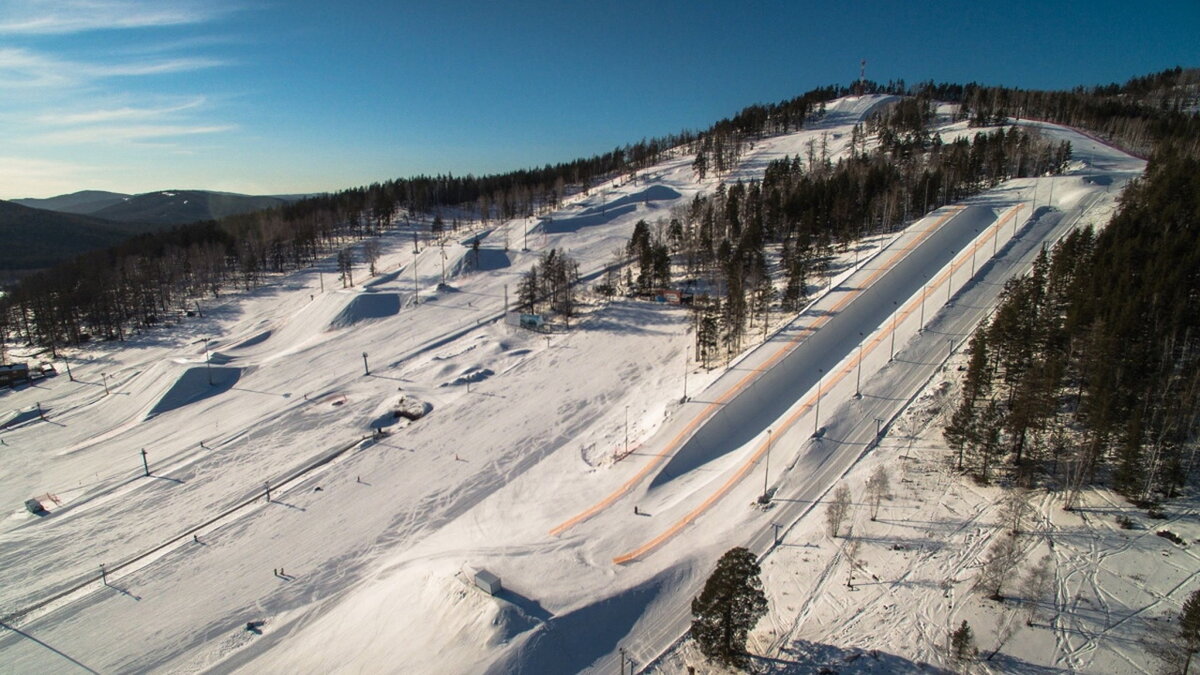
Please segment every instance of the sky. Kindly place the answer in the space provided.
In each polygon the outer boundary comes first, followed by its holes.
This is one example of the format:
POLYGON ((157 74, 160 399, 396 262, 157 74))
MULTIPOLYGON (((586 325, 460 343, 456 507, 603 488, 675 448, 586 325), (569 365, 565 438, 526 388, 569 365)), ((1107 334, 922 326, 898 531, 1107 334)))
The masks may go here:
POLYGON ((793 1, 689 2, 412 1, 383 3, 358 0, 0 0, 0 199, 52 196, 90 188, 130 193, 188 188, 264 194, 325 192, 419 174, 485 174, 566 161, 685 129, 700 130, 748 105, 788 99, 820 85, 852 83, 864 58, 870 80, 978 82, 1048 90, 1123 81, 1168 67, 1200 67, 1200 4, 1197 0, 967 3, 932 0, 923 3, 793 1))

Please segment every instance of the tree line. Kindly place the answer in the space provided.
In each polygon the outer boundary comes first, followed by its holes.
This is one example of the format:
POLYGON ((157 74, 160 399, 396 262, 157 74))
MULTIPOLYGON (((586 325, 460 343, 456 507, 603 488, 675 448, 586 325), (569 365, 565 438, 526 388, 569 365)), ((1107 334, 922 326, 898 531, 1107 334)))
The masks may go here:
POLYGON ((1122 196, 1119 211, 1102 231, 1078 230, 1038 258, 1029 274, 1008 282, 993 318, 981 326, 970 341, 970 361, 962 383, 962 396, 945 431, 958 467, 985 482, 1004 476, 1025 484, 1045 475, 1067 490, 1069 507, 1078 489, 1102 480, 1135 503, 1153 507, 1182 488, 1193 468, 1200 421, 1200 157, 1182 153, 1176 144, 1167 144, 1151 161, 1144 178, 1132 183, 1122 196))
MULTIPOLYGON (((0 336, 52 348, 94 337, 118 340, 162 321, 164 316, 207 294, 215 297, 231 286, 254 288, 270 275, 308 266, 340 250, 363 257, 356 243, 399 225, 428 229, 428 236, 441 236, 448 217, 455 228, 463 218, 484 221, 531 216, 555 205, 572 191, 585 191, 598 180, 633 172, 672 156, 698 152, 717 174, 728 170, 747 144, 766 135, 795 130, 821 112, 823 102, 852 92, 834 84, 776 104, 750 106, 700 132, 688 131, 626 145, 588 158, 488 176, 416 176, 312 197, 275 209, 199 223, 136 238, 23 279, 0 300, 0 336)), ((1169 71, 1144 82, 1138 79, 1115 91, 1033 92, 953 85, 856 82, 856 93, 883 92, 963 101, 965 108, 983 110, 994 101, 1021 100, 1020 110, 1107 133, 1126 129, 1131 143, 1137 140, 1136 128, 1193 128, 1195 120, 1174 112, 1175 103, 1147 112, 1146 106, 1112 103, 1110 99, 1183 86, 1196 71, 1169 71), (1064 110, 1058 117, 1045 107, 1064 110)), ((921 208, 962 195, 963 176, 931 174, 919 184, 921 208)), ((828 160, 813 144, 807 158, 809 180, 848 180, 851 175, 820 167, 828 160)), ((894 197, 851 210, 868 212, 866 224, 895 222, 898 200, 894 197)), ((892 149, 907 153, 914 148, 912 134, 898 133, 892 149)), ((915 193, 909 191, 902 202, 903 213, 915 210, 915 193)), ((793 250, 806 250, 799 241, 792 241, 793 250)), ((838 219, 836 228, 848 227, 846 219, 838 219)), ((906 128, 900 122, 883 130, 906 128)), ((1182 133, 1194 141, 1198 134, 1182 133)))
POLYGON ((810 277, 826 273, 833 250, 870 234, 891 231, 932 210, 1012 178, 1061 172, 1071 155, 1070 144, 1046 141, 1037 131, 1013 126, 946 142, 928 130, 933 118, 930 99, 919 97, 903 101, 854 132, 852 144, 862 148, 832 163, 825 143, 814 140, 806 156, 787 157, 768 163, 762 180, 719 185, 711 194, 698 194, 688 205, 674 209, 670 220, 651 227, 639 221, 627 249, 639 270, 635 282, 631 274, 626 284, 631 291, 645 293, 666 283, 672 277, 666 255, 674 256, 696 295, 693 303, 697 358, 706 366, 736 353, 755 323, 766 331, 771 308, 777 304, 784 311, 797 311, 808 299, 810 277), (779 253, 779 265, 768 264, 768 248, 779 253), (869 152, 867 138, 877 139, 869 152))

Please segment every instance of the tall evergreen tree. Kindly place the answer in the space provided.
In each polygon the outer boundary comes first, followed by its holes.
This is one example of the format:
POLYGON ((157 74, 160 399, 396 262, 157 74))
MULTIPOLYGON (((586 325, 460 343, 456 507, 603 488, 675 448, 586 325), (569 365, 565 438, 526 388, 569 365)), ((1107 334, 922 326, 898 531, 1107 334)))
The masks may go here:
POLYGON ((703 654, 710 659, 729 666, 744 666, 747 661, 745 646, 749 632, 767 612, 767 601, 762 589, 759 564, 752 553, 745 548, 737 547, 726 552, 718 562, 715 570, 706 582, 701 594, 692 601, 693 622, 690 633, 703 654))

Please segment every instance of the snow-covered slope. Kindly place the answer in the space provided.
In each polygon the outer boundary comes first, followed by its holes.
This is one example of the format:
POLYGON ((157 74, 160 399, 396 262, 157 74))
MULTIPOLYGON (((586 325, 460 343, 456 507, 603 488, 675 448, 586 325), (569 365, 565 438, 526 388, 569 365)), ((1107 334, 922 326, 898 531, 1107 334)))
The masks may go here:
MULTIPOLYGON (((849 251, 827 291, 804 316, 781 318, 762 344, 722 371, 705 372, 686 360, 691 339, 687 309, 624 299, 590 312, 569 332, 534 334, 498 320, 522 273, 546 250, 567 250, 587 276, 609 264, 640 218, 652 222, 718 183, 695 181, 687 155, 573 197, 547 221, 517 219, 412 252, 410 231, 385 234, 380 276, 340 289, 332 262, 279 279, 271 287, 201 303, 204 315, 121 347, 103 346, 70 355, 71 372, 0 398, 21 420, 1 434, 0 502, 11 508, 0 530, 0 604, 13 631, 0 636, 1 659, 16 673, 80 667, 98 671, 394 672, 573 671, 612 668, 622 646, 644 667, 683 634, 688 602, 722 551, 782 526, 811 521, 804 503, 767 512, 746 507, 762 490, 764 446, 769 449, 771 488, 812 504, 870 445, 835 452, 807 440, 817 423, 849 440, 862 422, 891 417, 946 356, 945 336, 913 338, 976 273, 1013 274, 1039 238, 1106 213, 1121 183, 1141 170, 1141 163, 1065 130, 1046 131, 1072 139, 1080 165, 1070 177, 1019 180, 849 251), (848 407, 858 376, 881 395, 870 416, 848 407), (471 574, 482 567, 501 576, 506 590, 496 599, 471 586, 471 574), (700 429, 738 443, 676 453, 700 429), (888 364, 893 342, 926 357, 910 371, 888 364), (20 506, 34 495, 52 495, 62 504, 40 519, 20 506), (890 273, 921 252, 923 280, 899 283, 890 273), (782 390, 765 375, 778 363, 792 363, 799 378, 782 390), (742 423, 716 414, 732 400, 762 413, 742 423), (428 411, 419 421, 393 421, 401 398, 428 411), (837 329, 856 339, 819 347, 837 329)), ((731 179, 757 177, 769 161, 823 142, 832 156, 845 151, 851 125, 888 100, 854 96, 831 103, 823 121, 804 131, 755 143, 731 179)), ((994 294, 945 310, 958 319, 957 340, 994 294)), ((814 639, 799 621, 788 639, 814 639)))

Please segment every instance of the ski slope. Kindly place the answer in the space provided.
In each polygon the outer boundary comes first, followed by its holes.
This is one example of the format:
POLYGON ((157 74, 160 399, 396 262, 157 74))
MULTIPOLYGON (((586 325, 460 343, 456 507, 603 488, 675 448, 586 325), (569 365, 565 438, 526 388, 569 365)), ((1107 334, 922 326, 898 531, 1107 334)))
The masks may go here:
MULTIPOLYGON (((0 634, 0 658, 12 672, 124 671, 376 672, 567 672, 612 669, 622 647, 643 667, 660 656, 687 629, 687 605, 720 553, 739 543, 767 552, 773 523, 802 528, 812 503, 874 448, 876 422, 894 418, 991 304, 1004 278, 1023 269, 1042 241, 1109 211, 1122 183, 1141 172, 1143 163, 1065 129, 1047 126, 1044 133, 1071 139, 1078 162, 1067 177, 1015 180, 846 252, 826 287, 801 316, 780 318, 763 340, 721 371, 706 372, 685 361, 692 339, 687 309, 620 299, 589 313, 570 332, 545 335, 519 330, 498 320, 524 272, 548 249, 567 250, 586 276, 604 270, 640 218, 652 222, 718 184, 693 178, 690 156, 674 157, 628 181, 620 177, 569 199, 550 219, 496 223, 413 252, 411 229, 384 234, 380 274, 342 289, 330 261, 273 281, 268 287, 202 301, 203 316, 119 345, 97 345, 68 355, 74 382, 64 374, 3 396, 19 422, 4 430, 0 498, 12 508, 0 528, 0 602, 9 631, 0 634), (482 567, 500 575, 507 590, 495 599, 470 587, 470 573, 482 567), (771 512, 747 507, 764 489, 763 475, 776 496, 799 495, 771 512), (392 423, 390 413, 403 397, 429 410, 419 421, 392 423), (39 519, 20 507, 30 496, 49 494, 62 503, 39 519), (46 419, 27 414, 40 403, 46 419)), ((770 160, 799 153, 822 138, 833 158, 846 151, 851 126, 890 101, 885 96, 832 101, 822 121, 799 133, 758 141, 729 180, 756 178, 770 160)), ((943 136, 966 129, 947 124, 943 136)))

